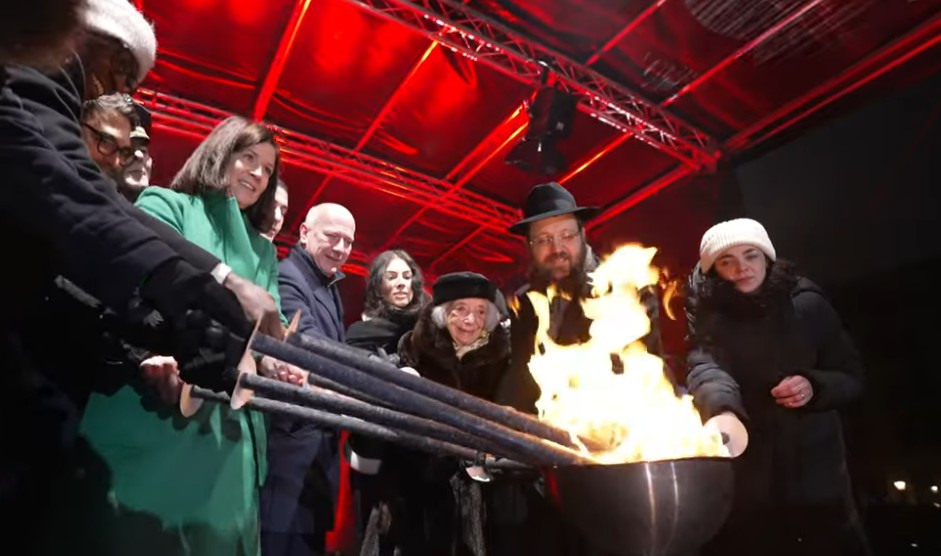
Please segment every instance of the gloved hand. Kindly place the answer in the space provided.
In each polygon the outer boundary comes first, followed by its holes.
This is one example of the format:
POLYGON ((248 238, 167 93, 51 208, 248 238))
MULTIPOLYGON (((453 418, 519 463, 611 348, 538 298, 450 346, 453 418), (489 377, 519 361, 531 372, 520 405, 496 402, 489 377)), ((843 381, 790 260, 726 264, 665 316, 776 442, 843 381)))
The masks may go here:
POLYGON ((723 412, 707 420, 704 426, 709 429, 716 430, 722 434, 723 442, 733 458, 742 454, 747 448, 749 439, 747 430, 737 415, 731 412, 723 412))
POLYGON ((246 337, 251 333, 252 325, 245 316, 236 296, 228 289, 218 284, 210 274, 199 271, 181 259, 176 259, 163 264, 155 269, 140 288, 141 297, 159 311, 168 322, 177 323, 191 310, 203 311, 211 318, 236 335, 246 337))
POLYGON ((181 379, 188 383, 219 391, 231 391, 237 377, 237 366, 244 352, 252 328, 234 294, 216 282, 211 275, 199 271, 182 260, 172 260, 158 267, 140 287, 140 297, 159 311, 165 323, 155 327, 159 345, 154 351, 175 357, 179 365, 181 379))

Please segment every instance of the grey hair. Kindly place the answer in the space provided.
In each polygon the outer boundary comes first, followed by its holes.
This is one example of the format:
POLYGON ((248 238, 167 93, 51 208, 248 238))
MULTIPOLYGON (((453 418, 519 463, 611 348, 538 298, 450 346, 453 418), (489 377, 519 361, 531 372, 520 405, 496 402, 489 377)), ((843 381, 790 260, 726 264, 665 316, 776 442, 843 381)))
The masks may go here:
MULTIPOLYGON (((440 329, 446 329, 447 325, 447 318, 453 302, 448 302, 436 306, 432 309, 431 318, 433 323, 440 329)), ((494 303, 488 300, 487 307, 487 311, 484 322, 484 327, 488 332, 492 332, 500 322, 500 314, 498 309, 494 303)))

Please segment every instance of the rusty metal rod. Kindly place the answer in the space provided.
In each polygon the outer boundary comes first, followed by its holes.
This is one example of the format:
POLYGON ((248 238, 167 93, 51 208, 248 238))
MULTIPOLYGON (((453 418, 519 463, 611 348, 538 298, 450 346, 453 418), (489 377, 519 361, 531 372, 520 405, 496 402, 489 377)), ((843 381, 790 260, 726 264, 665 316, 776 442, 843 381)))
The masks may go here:
POLYGON ((494 443, 456 428, 432 420, 387 408, 374 406, 363 401, 318 388, 302 387, 257 375, 245 374, 240 379, 241 385, 269 398, 310 408, 338 413, 402 431, 426 436, 438 440, 484 452, 495 454, 537 465, 550 463, 542 461, 533 461, 518 453, 507 452, 494 443))
MULTIPOLYGON (((523 470, 533 468, 513 460, 494 457, 483 453, 467 447, 429 438, 421 435, 394 429, 354 418, 331 413, 262 397, 253 397, 243 407, 268 413, 287 416, 315 423, 321 426, 347 430, 353 433, 376 438, 381 440, 435 454, 448 455, 467 461, 475 462, 482 461, 484 468, 523 470)), ((229 395, 198 387, 193 387, 192 395, 198 398, 228 404, 229 395)))
MULTIPOLYGON (((500 448, 499 452, 518 454, 524 457, 526 461, 544 462, 548 465, 570 465, 594 463, 592 459, 575 450, 558 444, 552 441, 510 428, 497 421, 468 413, 448 404, 402 387, 342 363, 266 336, 257 335, 252 342, 252 349, 308 371, 315 377, 320 376, 344 385, 368 396, 390 400, 398 409, 444 423, 490 441, 500 448)), ((392 367, 395 373, 406 376, 407 374, 392 367)))
MULTIPOLYGON (((568 432, 540 421, 535 417, 443 385, 402 372, 392 364, 367 357, 348 345, 322 338, 314 337, 295 332, 288 335, 287 342, 304 350, 343 364, 403 388, 451 405, 464 411, 491 421, 503 423, 519 431, 545 439, 570 448, 577 448, 568 432)), ((580 438, 583 444, 592 451, 604 449, 601 445, 588 439, 580 438)))

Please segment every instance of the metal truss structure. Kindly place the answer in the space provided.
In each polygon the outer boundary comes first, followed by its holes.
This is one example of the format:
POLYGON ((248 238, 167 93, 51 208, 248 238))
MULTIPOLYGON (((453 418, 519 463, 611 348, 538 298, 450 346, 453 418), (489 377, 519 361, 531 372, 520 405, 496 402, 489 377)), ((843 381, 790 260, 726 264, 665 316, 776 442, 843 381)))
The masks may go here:
MULTIPOLYGON (((729 140, 720 148, 712 138, 666 111, 667 107, 820 5, 823 0, 808 0, 658 105, 588 68, 667 2, 659 0, 651 4, 582 64, 539 44, 453 0, 347 0, 376 15, 407 26, 430 39, 430 46, 377 114, 355 147, 350 149, 276 126, 284 160, 327 176, 307 202, 309 207, 334 176, 415 202, 421 208, 392 234, 382 247, 388 247, 430 208, 478 226, 475 230, 439 255, 428 265, 429 270, 482 233, 512 241, 505 229, 520 218, 520 210, 463 189, 477 171, 526 128, 525 122, 518 126, 494 152, 482 157, 481 149, 495 137, 501 128, 495 129, 441 180, 359 152, 386 116, 396 94, 437 46, 451 49, 529 85, 539 85, 547 68, 560 88, 578 97, 580 110, 624 132, 559 180, 563 183, 632 137, 678 159, 677 167, 607 207, 591 227, 596 227, 691 174, 713 167, 723 152, 737 152, 755 145, 941 41, 941 19, 935 17, 802 97, 794 100, 729 140), (464 167, 473 159, 483 159, 468 170, 464 167)), ((214 126, 231 113, 181 98, 143 90, 137 96, 154 112, 157 123, 201 139, 214 126)), ((256 94, 253 115, 257 121, 263 118, 312 0, 297 0, 268 70, 256 94)), ((368 264, 367 255, 355 251, 349 261, 358 267, 368 264)), ((504 123, 519 116, 519 107, 504 123)))
MULTIPOLYGON (((486 197, 469 191, 451 191, 453 184, 421 173, 397 166, 389 162, 281 127, 272 126, 277 134, 283 160, 325 175, 337 177, 390 194, 500 233, 505 233, 507 227, 520 218, 520 212, 486 197)), ((156 120, 169 123, 177 133, 188 133, 203 136, 222 120, 232 115, 225 111, 185 99, 149 90, 139 90, 138 99, 153 112, 156 120)))
MULTIPOLYGON (((450 183, 396 166, 388 162, 277 126, 272 126, 276 132, 283 160, 325 175, 325 179, 338 177, 418 203, 422 210, 433 209, 480 226, 479 230, 489 229, 504 235, 508 226, 520 219, 519 211, 494 202, 486 197, 465 191, 457 194, 450 183)), ((220 109, 178 97, 146 89, 139 89, 136 98, 152 112, 156 126, 201 140, 220 122, 233 114, 220 109)), ((354 250, 344 268, 347 273, 365 276, 370 258, 368 254, 354 250)), ((276 243, 280 257, 284 256, 290 246, 279 239, 276 243)))
POLYGON ((720 156, 719 148, 711 137, 635 93, 570 58, 522 37, 516 32, 475 12, 472 8, 452 0, 349 0, 380 16, 403 24, 450 48, 527 84, 538 85, 548 68, 560 88, 578 97, 580 110, 678 159, 684 164, 695 168, 712 166, 720 156))

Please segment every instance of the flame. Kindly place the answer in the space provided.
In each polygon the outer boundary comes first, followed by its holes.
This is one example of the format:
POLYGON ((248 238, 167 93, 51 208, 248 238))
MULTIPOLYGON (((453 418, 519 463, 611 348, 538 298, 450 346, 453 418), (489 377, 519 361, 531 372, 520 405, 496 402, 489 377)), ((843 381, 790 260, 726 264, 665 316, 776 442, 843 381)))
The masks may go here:
POLYGON ((668 275, 664 273, 665 274, 660 283, 661 288, 664 292, 662 298, 662 306, 664 312, 670 320, 678 320, 673 310, 672 305, 674 298, 679 295, 680 283, 680 279, 670 279, 668 275))
POLYGON ((510 311, 516 316, 520 315, 519 314, 520 303, 518 298, 515 294, 510 296, 506 296, 507 306, 510 311))
POLYGON ((673 385, 663 372, 663 360, 647 352, 641 339, 650 331, 650 322, 639 293, 645 287, 658 285, 660 272, 650 264, 657 249, 629 243, 617 249, 590 276, 593 285, 591 295, 581 302, 585 315, 592 320, 589 339, 586 343, 564 346, 557 344, 549 337, 550 301, 559 294, 551 288, 546 294, 527 292, 538 319, 535 352, 529 364, 529 370, 542 391, 537 406, 540 419, 568 431, 584 452, 600 463, 622 463, 708 456, 729 457, 719 431, 705 428, 690 395, 677 396, 673 385), (592 446, 603 446, 591 453, 579 439, 590 440, 592 446), (615 373, 614 367, 623 367, 623 372, 615 373))

